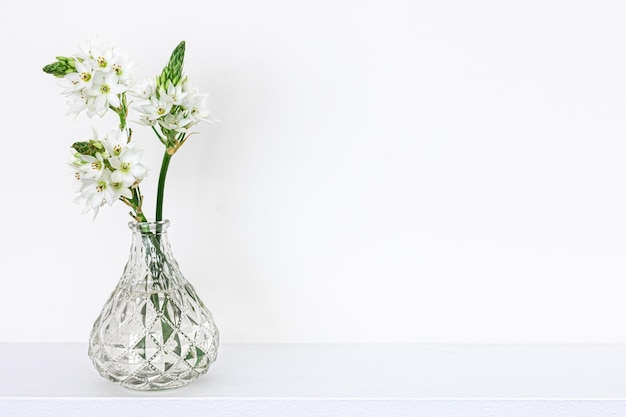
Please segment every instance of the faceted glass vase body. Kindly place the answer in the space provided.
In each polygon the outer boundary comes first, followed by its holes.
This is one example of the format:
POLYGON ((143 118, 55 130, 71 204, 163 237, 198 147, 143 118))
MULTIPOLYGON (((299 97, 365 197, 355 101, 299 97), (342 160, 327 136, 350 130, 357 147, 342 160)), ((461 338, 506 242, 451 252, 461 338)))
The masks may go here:
POLYGON ((141 223, 131 222, 129 226, 133 232, 130 255, 122 276, 116 287, 95 322, 91 333, 88 353, 95 367, 102 376, 125 387, 140 390, 160 390, 183 386, 205 373, 216 359, 219 342, 219 333, 210 313, 196 293, 193 287, 182 275, 171 251, 166 231, 169 226, 169 221, 141 223))

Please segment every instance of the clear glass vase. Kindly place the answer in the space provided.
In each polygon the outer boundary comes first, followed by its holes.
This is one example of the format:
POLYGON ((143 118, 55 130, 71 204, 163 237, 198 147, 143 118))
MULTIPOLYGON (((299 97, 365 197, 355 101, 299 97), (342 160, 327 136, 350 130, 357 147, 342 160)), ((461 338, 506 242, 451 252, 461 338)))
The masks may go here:
POLYGON ((169 226, 169 220, 159 222, 129 223, 132 232, 132 242, 129 259, 119 282, 95 322, 91 333, 88 353, 95 367, 102 376, 125 387, 140 390, 160 390, 183 386, 205 373, 216 359, 219 342, 219 333, 210 313, 196 293, 193 287, 182 275, 171 251, 166 231, 169 226))

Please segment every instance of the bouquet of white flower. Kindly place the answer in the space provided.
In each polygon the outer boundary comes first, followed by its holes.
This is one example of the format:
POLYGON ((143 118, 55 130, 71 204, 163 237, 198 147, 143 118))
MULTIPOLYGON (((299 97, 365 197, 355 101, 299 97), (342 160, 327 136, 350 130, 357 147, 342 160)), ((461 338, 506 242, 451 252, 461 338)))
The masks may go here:
POLYGON ((100 207, 106 204, 110 205, 119 200, 131 208, 131 215, 136 221, 146 222, 142 208, 143 196, 138 186, 148 173, 146 167, 141 164, 142 151, 132 139, 133 131, 127 124, 129 110, 136 110, 138 114, 136 122, 140 125, 150 127, 165 149, 157 190, 156 221, 162 220, 164 186, 170 159, 189 137, 191 128, 200 122, 210 120, 207 108, 207 96, 191 86, 183 72, 185 41, 180 42, 172 53, 168 63, 159 76, 141 80, 135 84, 132 76, 133 62, 118 50, 98 41, 90 41, 77 53, 69 57, 57 56, 56 61, 42 68, 45 72, 60 78, 59 84, 68 98, 69 114, 77 115, 86 110, 88 117, 104 117, 111 109, 119 118, 119 127, 113 128, 101 138, 94 128, 91 139, 72 143, 71 165, 74 169, 75 189, 79 194, 75 201, 85 204, 85 212, 92 210, 95 218, 100 207))
POLYGON ((192 133, 190 129, 200 122, 209 120, 205 97, 192 87, 183 73, 185 43, 181 42, 174 50, 167 64, 159 76, 134 83, 131 74, 133 63, 117 50, 97 42, 91 42, 71 57, 59 56, 55 62, 44 67, 44 71, 58 77, 68 99, 69 113, 77 116, 85 110, 88 117, 103 117, 111 110, 119 117, 119 124, 100 137, 94 128, 91 139, 72 143, 70 164, 73 169, 78 202, 85 204, 85 212, 93 211, 95 217, 103 204, 113 205, 118 199, 131 208, 129 226, 133 233, 130 255, 120 281, 104 306, 91 331, 88 353, 95 367, 102 376, 132 389, 153 390, 173 388, 187 384, 206 372, 216 359, 219 342, 219 332, 210 313, 191 284, 182 274, 170 248, 166 230, 170 223, 162 217, 164 185, 170 160, 192 133), (155 221, 149 222, 142 210, 143 197, 139 185, 148 173, 141 161, 142 151, 137 145, 127 121, 131 107, 138 113, 137 124, 150 127, 165 149, 158 183, 155 221))

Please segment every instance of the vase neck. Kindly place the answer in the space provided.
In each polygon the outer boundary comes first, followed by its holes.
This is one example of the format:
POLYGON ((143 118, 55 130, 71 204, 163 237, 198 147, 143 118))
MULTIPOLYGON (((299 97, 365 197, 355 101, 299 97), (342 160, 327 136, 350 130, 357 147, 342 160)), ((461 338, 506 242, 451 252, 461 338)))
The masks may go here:
POLYGON ((143 271, 138 274, 125 274, 126 279, 130 280, 129 285, 136 287, 142 287, 147 291, 154 289, 164 290, 175 284, 180 274, 176 261, 172 255, 166 229, 170 226, 168 220, 157 222, 130 222, 129 227, 132 231, 133 237, 127 269, 129 271, 143 271))
POLYGON ((164 220, 157 222, 129 222, 128 226, 132 230, 133 238, 133 248, 144 251, 148 257, 152 256, 151 261, 163 261, 163 257, 170 256, 170 248, 167 230, 170 224, 168 220, 164 220))
POLYGON ((145 222, 129 222, 128 227, 135 233, 143 235, 166 235, 166 232, 170 224, 169 220, 161 220, 163 221, 145 222))

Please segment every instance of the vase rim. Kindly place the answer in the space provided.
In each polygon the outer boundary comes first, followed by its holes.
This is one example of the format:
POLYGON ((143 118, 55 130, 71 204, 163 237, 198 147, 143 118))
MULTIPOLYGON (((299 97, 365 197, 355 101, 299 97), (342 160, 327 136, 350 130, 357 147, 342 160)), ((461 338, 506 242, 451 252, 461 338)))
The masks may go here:
POLYGON ((165 220, 155 221, 140 222, 134 221, 130 221, 127 226, 132 230, 136 232, 143 233, 164 233, 170 225, 170 221, 166 219, 165 220))

